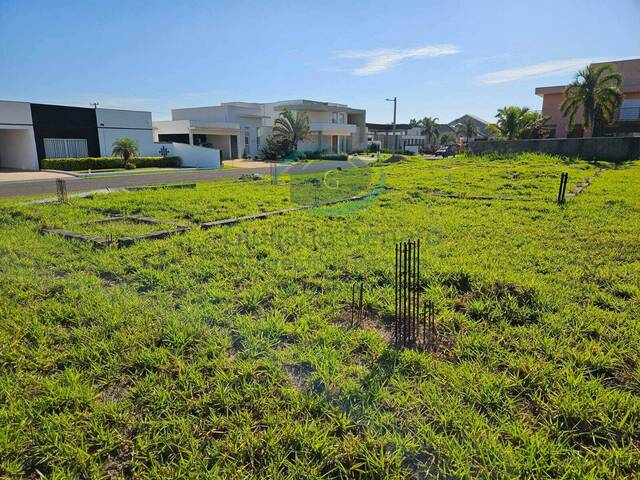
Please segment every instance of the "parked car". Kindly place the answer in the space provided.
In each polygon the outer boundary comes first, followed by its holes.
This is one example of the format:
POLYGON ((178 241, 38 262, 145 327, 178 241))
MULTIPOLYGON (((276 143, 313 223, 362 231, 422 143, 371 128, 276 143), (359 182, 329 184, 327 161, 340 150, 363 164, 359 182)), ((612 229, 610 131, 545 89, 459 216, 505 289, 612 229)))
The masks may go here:
POLYGON ((455 156, 456 152, 455 151, 455 147, 452 145, 445 145, 447 146, 442 146, 438 148, 435 152, 435 156, 440 156, 444 158, 452 156, 455 156))

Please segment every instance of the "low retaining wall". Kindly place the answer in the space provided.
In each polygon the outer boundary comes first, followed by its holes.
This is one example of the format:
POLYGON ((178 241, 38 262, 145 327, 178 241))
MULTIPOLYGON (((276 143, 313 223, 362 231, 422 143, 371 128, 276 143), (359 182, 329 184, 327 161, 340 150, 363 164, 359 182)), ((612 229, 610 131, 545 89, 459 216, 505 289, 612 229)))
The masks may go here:
POLYGON ((596 138, 572 138, 550 139, 491 141, 482 141, 470 142, 469 147, 474 154, 482 154, 495 152, 503 153, 537 152, 570 157, 576 157, 588 160, 622 161, 640 159, 640 137, 600 137, 596 138))

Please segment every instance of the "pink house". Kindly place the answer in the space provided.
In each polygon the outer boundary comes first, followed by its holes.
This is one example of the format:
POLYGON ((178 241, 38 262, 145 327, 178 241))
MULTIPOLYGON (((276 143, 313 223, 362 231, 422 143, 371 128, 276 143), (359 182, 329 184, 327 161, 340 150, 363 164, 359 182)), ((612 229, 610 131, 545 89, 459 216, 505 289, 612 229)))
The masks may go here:
MULTIPOLYGON (((613 124, 605 128, 605 135, 640 135, 640 59, 606 62, 613 65, 616 70, 622 74, 623 78, 622 92, 625 96, 617 118, 613 124)), ((536 87, 535 94, 543 97, 542 114, 551 118, 548 123, 552 130, 552 137, 560 138, 569 136, 582 137, 583 131, 579 124, 580 118, 575 119, 577 124, 575 130, 568 135, 567 128, 567 119, 563 117, 560 111, 560 105, 563 99, 563 93, 566 86, 536 87)), ((602 65, 602 63, 596 63, 595 65, 602 65)))

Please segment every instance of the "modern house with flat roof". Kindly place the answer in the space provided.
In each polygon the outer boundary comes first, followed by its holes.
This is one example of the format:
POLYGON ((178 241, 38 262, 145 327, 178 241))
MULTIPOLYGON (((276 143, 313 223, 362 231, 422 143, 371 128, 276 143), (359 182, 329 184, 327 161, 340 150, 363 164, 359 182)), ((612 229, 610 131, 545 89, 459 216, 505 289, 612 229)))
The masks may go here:
POLYGON ((395 148, 402 152, 408 148, 421 150, 428 147, 429 143, 427 136, 423 135, 421 127, 414 127, 409 124, 396 124, 395 129, 392 124, 367 123, 368 141, 379 144, 381 149, 386 150, 392 150, 395 148))
POLYGON ((154 138, 158 141, 168 141, 185 143, 193 145, 212 146, 221 150, 223 159, 235 158, 245 156, 258 156, 267 137, 271 135, 274 122, 280 113, 286 109, 293 111, 302 111, 307 113, 311 132, 309 137, 298 146, 301 151, 322 151, 339 153, 365 149, 367 145, 366 122, 366 110, 355 109, 343 104, 300 99, 268 103, 228 102, 215 106, 172 109, 172 120, 153 122, 154 138))
MULTIPOLYGON (((598 63, 591 64, 598 65, 610 64, 623 76, 622 92, 624 97, 622 105, 613 124, 604 128, 605 135, 640 135, 640 59, 598 63)), ((579 122, 581 118, 579 114, 576 120, 576 126, 573 132, 567 132, 568 120, 561 114, 560 105, 563 100, 563 95, 566 85, 539 87, 535 89, 535 94, 542 97, 542 115, 550 117, 548 124, 551 129, 551 136, 560 138, 567 137, 583 137, 583 129, 579 122)))
POLYGON ((10 101, 0 101, 0 168, 30 170, 38 170, 42 159, 46 158, 110 156, 113 142, 118 138, 128 137, 137 141, 142 155, 158 155, 158 147, 153 143, 151 112, 96 108, 89 108, 10 101))
POLYGON ((160 156, 162 153, 181 156, 184 166, 216 165, 216 154, 210 150, 198 151, 169 143, 162 145, 154 143, 151 112, 100 108, 90 108, 9 101, 0 101, 0 169, 39 170, 41 161, 46 158, 57 158, 106 157, 111 156, 112 146, 115 141, 122 138, 131 138, 137 142, 141 156, 160 156))

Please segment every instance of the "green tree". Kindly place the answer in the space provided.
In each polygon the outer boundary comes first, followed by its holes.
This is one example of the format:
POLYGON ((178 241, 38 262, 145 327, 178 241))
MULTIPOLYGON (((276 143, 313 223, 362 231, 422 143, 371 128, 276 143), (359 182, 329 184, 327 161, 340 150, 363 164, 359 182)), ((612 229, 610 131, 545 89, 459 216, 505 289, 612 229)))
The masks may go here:
POLYGON ((273 137, 275 137, 276 141, 284 144, 288 146, 288 154, 297 150, 299 142, 308 138, 310 131, 308 116, 305 112, 299 111, 293 112, 285 110, 280 113, 278 118, 274 121, 273 132, 273 137))
POLYGON ((466 138, 466 144, 468 144, 471 137, 477 135, 478 131, 477 127, 469 117, 463 122, 456 126, 456 133, 460 136, 466 138))
POLYGON ((544 116, 539 112, 527 110, 529 111, 524 112, 520 119, 519 126, 518 138, 523 139, 534 139, 543 137, 547 128, 547 124, 549 117, 544 116))
POLYGON ((594 66, 590 65, 577 73, 574 81, 564 89, 564 98, 560 106, 561 114, 568 118, 568 127, 569 131, 573 130, 576 119, 581 112, 582 120, 582 125, 587 135, 598 136, 601 132, 604 122, 611 123, 622 102, 623 96, 620 88, 622 84, 622 76, 610 65, 594 66))
POLYGON ((512 140, 519 136, 520 120, 524 112, 528 112, 528 108, 524 107, 523 108, 515 106, 505 106, 507 107, 500 108, 496 116, 496 128, 498 129, 500 137, 512 140))
POLYGON ((455 138, 451 135, 449 133, 445 133, 441 135, 439 140, 442 145, 448 145, 455 142, 455 138))
POLYGON ((139 148, 138 143, 134 140, 130 138, 125 137, 117 140, 113 142, 112 147, 112 155, 118 157, 123 157, 123 166, 126 167, 129 165, 129 159, 134 158, 139 156, 139 148))
POLYGON ((428 136, 429 142, 431 144, 437 144, 440 134, 437 117, 425 117, 419 121, 419 125, 422 129, 422 134, 428 136))
POLYGON ((543 136, 548 118, 538 112, 532 111, 528 107, 508 106, 499 109, 496 118, 495 130, 498 138, 510 140, 516 139, 539 138, 543 136))

